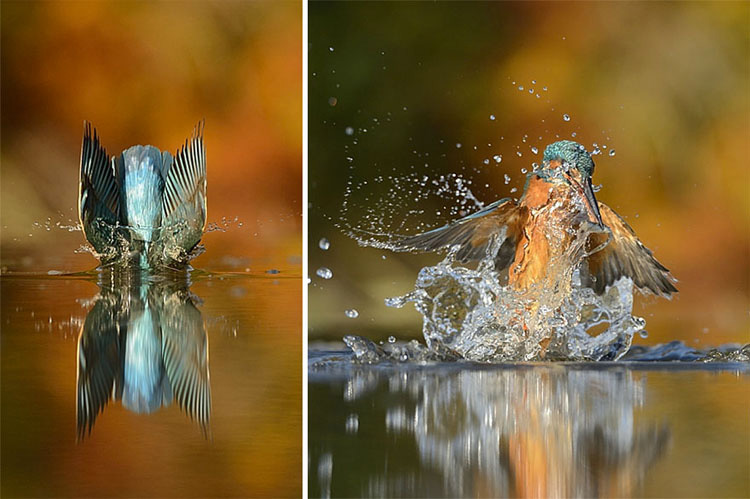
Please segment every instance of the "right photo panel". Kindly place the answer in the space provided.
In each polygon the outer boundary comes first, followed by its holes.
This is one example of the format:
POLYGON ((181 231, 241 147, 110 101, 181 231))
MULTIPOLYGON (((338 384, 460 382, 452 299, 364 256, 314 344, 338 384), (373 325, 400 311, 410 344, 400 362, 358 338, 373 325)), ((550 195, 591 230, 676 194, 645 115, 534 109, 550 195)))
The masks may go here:
POLYGON ((308 497, 750 497, 750 421, 750 168, 750 49, 748 38, 749 3, 313 2, 308 3, 308 193, 308 497))

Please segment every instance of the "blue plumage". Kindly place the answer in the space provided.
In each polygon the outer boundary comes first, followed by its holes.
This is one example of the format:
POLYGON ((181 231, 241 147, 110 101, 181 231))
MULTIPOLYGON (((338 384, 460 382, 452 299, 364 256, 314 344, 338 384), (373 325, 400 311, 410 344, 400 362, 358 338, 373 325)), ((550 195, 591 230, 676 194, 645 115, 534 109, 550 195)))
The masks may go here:
POLYGON ((203 142, 203 122, 197 125, 193 135, 174 156, 155 147, 138 145, 128 148, 116 157, 108 156, 94 129, 87 123, 84 130, 81 161, 79 200, 79 213, 84 232, 103 264, 133 264, 145 268, 185 266, 202 235, 206 218, 206 166, 203 142))

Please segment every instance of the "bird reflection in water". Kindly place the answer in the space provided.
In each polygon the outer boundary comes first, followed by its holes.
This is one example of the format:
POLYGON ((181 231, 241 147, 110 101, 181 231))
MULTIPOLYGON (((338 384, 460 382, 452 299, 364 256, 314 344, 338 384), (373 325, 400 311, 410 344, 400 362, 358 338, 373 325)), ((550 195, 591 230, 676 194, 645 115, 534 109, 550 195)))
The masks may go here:
MULTIPOLYGON (((653 463, 662 456, 669 441, 668 427, 645 422, 636 416, 637 409, 644 404, 643 384, 628 370, 580 370, 553 366, 540 368, 516 367, 512 369, 470 370, 437 373, 429 370, 412 370, 390 373, 365 369, 354 371, 344 386, 344 402, 366 408, 372 402, 386 407, 384 428, 382 420, 373 422, 381 439, 394 443, 400 451, 386 453, 385 462, 353 482, 348 469, 348 458, 325 444, 318 459, 312 460, 321 496, 357 494, 368 497, 588 497, 637 495, 638 488, 653 463), (398 458, 412 454, 415 444, 419 459, 398 458), (343 491, 346 482, 361 488, 343 491)), ((373 433, 366 413, 357 417, 373 433)), ((344 445, 363 445, 361 438, 344 445)))
POLYGON ((151 413, 176 401, 184 412, 199 425, 206 439, 210 436, 211 393, 208 360, 208 340, 201 313, 196 307, 197 298, 189 292, 189 275, 173 276, 150 276, 139 271, 127 272, 102 271, 99 282, 100 292, 87 316, 78 340, 77 366, 77 433, 79 441, 90 434, 97 418, 111 400, 120 400, 123 406, 130 411, 141 414, 151 413))

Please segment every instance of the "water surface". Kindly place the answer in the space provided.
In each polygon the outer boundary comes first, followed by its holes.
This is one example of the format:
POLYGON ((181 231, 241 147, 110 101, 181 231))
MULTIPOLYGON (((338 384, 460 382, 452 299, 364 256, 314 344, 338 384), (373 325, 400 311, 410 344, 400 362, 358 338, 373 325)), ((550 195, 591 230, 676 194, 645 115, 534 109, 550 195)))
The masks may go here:
POLYGON ((747 497, 750 493, 750 366, 746 363, 637 362, 476 364, 465 362, 385 363, 366 365, 352 363, 352 353, 313 347, 309 355, 309 491, 311 497, 573 497, 747 497))
POLYGON ((198 271, 160 281, 135 280, 114 282, 95 271, 77 275, 4 275, 0 280, 2 303, 2 495, 6 497, 130 497, 299 496, 301 490, 300 283, 299 264, 289 264, 270 271, 222 272, 198 271))

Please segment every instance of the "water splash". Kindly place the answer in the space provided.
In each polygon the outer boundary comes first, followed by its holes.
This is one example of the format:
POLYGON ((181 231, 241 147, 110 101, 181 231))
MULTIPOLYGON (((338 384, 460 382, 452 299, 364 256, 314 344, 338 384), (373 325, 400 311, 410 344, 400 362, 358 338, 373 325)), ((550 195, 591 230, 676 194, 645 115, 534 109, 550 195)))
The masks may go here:
MULTIPOLYGON (((440 263, 420 269, 414 290, 402 296, 386 299, 386 305, 399 308, 411 302, 423 317, 423 334, 429 349, 480 362, 549 360, 616 360, 629 349, 634 334, 644 328, 645 320, 632 315, 633 283, 624 277, 600 296, 581 284, 580 267, 585 255, 584 247, 591 229, 583 226, 574 232, 567 250, 550 261, 546 278, 527 289, 520 290, 507 284, 507 270, 500 272, 494 266, 503 237, 498 237, 489 245, 485 256, 474 269, 456 263, 455 257, 458 247, 454 247, 440 263)), ((563 238, 562 234, 552 232, 551 237, 563 238)))

